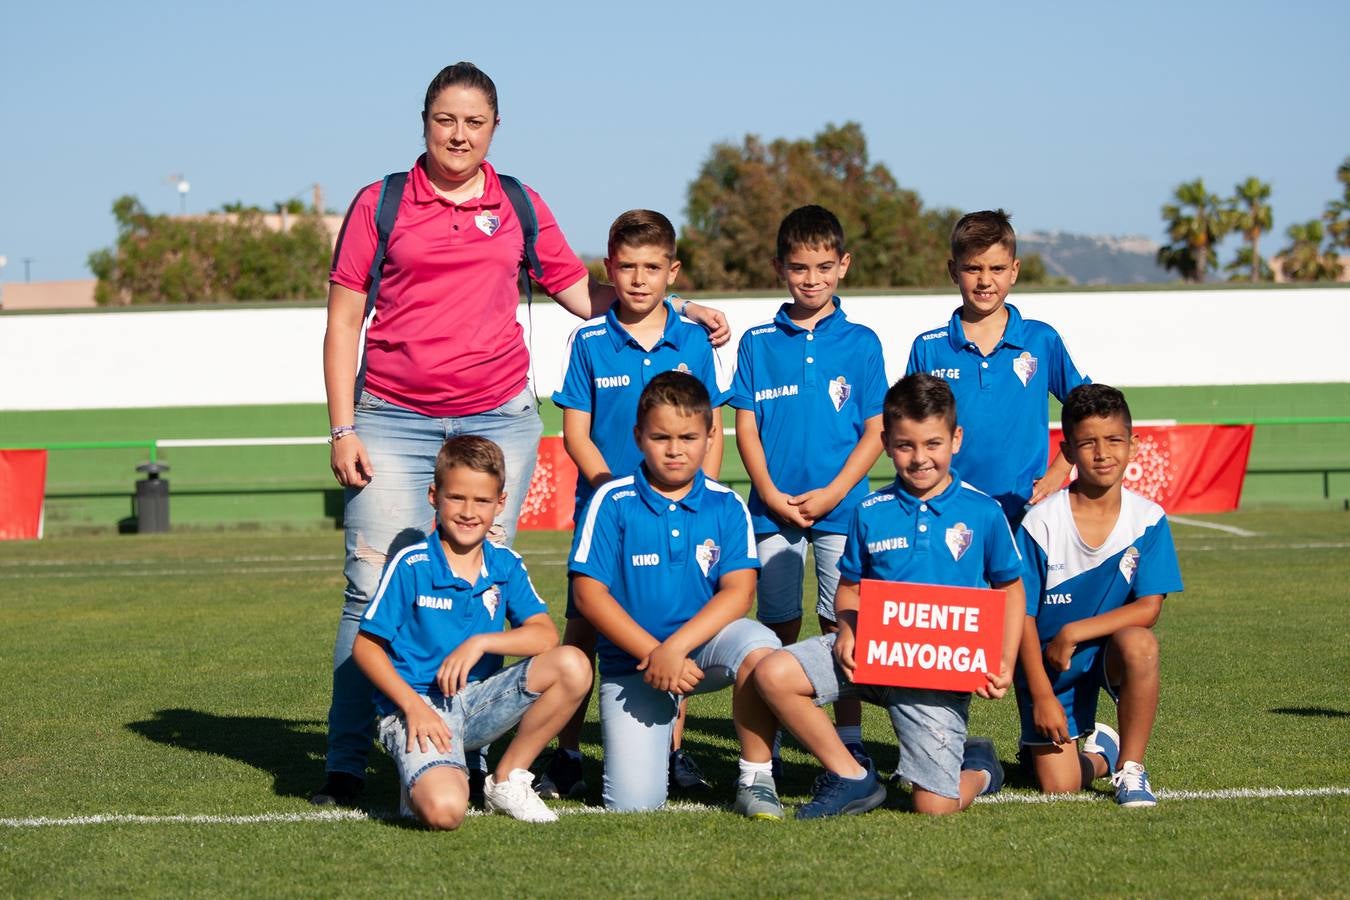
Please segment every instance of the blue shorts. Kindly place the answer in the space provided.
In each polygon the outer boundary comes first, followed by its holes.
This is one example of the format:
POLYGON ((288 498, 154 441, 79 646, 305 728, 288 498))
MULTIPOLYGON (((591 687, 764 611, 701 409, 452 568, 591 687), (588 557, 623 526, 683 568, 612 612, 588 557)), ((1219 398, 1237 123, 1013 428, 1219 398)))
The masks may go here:
POLYGON ((433 767, 447 764, 466 770, 466 752, 475 751, 491 743, 519 722, 540 694, 528 690, 527 683, 530 660, 526 659, 500 670, 484 680, 470 683, 453 697, 446 697, 439 694, 423 695, 423 699, 437 712, 450 731, 451 743, 449 752, 443 752, 428 741, 428 751, 422 751, 415 740, 412 752, 407 751, 406 719, 400 712, 384 716, 379 723, 379 740, 396 764, 401 784, 409 790, 419 777, 433 767))
POLYGON ((836 637, 832 634, 810 638, 785 648, 800 664, 812 686, 816 705, 821 706, 850 696, 886 708, 899 743, 900 759, 899 772, 915 786, 946 798, 959 799, 960 774, 966 736, 971 693, 857 684, 847 681, 832 654, 836 637))
POLYGON ((784 525, 778 532, 755 535, 758 554, 761 564, 757 586, 757 618, 764 624, 771 625, 802 619, 802 600, 807 544, 814 548, 817 588, 816 613, 828 621, 835 622, 834 599, 840 577, 838 564, 846 543, 846 535, 830 533, 784 525))
MULTIPOLYGON (((1065 712, 1068 734, 1073 740, 1082 737, 1094 729, 1099 691, 1104 689, 1113 702, 1118 701, 1119 685, 1111 685, 1106 674, 1106 648, 1097 648, 1097 655, 1088 668, 1069 684, 1061 688, 1056 695, 1065 712)), ((1035 728, 1032 699, 1019 667, 1014 686, 1021 723, 1020 745, 1025 746, 1046 746, 1054 744, 1035 728)))

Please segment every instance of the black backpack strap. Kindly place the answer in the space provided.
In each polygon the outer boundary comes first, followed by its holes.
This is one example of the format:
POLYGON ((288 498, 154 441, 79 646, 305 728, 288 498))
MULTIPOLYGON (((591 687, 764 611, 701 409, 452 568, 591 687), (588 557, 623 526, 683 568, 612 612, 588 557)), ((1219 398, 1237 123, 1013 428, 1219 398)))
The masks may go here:
POLYGON ((362 335, 359 345, 359 365, 354 388, 354 402, 359 401, 365 383, 367 363, 364 335, 377 301, 390 235, 395 222, 409 173, 405 171, 389 174, 383 180, 375 214, 377 241, 369 273, 370 282, 364 310, 362 335))
POLYGON ((532 202, 520 181, 512 176, 498 173, 501 185, 509 200, 522 227, 523 235, 523 254, 521 266, 521 276, 528 306, 532 300, 531 270, 538 276, 542 274, 536 248, 537 237, 539 229, 537 216, 532 202))

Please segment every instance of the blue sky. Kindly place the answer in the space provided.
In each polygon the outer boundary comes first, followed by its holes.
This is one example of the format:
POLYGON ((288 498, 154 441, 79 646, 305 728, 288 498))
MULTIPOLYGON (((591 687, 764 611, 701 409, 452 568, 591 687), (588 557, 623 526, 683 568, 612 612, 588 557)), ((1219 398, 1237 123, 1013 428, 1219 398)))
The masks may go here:
POLYGON ((682 220, 686 187, 716 141, 740 142, 745 134, 804 139, 831 122, 860 121, 872 155, 929 205, 1008 208, 1019 228, 1162 237, 1159 210, 1176 184, 1201 175, 1220 194, 1253 173, 1272 183, 1278 247, 1287 224, 1318 216, 1336 191, 1335 168, 1350 152, 1350 97, 1344 86, 1350 5, 1342 2, 1139 2, 1124 4, 837 2, 533 3, 489 4, 308 2, 42 4, 17 0, 0 13, 0 254, 9 257, 0 281, 20 281, 29 256, 33 280, 87 277, 86 256, 115 238, 110 206, 119 194, 136 194, 150 211, 176 212, 180 200, 167 175, 182 172, 191 184, 188 210, 201 212, 236 199, 265 206, 322 184, 329 205, 343 210, 358 187, 414 161, 420 146, 419 112, 426 84, 441 66, 465 58, 479 63, 498 83, 503 120, 490 158, 542 192, 578 252, 600 251, 613 215, 634 206, 654 207, 682 220))

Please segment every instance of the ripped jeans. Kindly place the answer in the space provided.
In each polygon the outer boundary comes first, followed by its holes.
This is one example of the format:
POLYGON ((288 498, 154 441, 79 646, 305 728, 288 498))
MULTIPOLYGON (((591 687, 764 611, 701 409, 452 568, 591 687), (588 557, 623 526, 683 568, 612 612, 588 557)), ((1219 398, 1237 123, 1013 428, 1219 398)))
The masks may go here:
POLYGON ((354 422, 358 434, 369 454, 375 475, 363 489, 346 489, 344 511, 346 548, 344 605, 333 652, 333 693, 328 718, 326 770, 363 777, 374 736, 373 687, 351 658, 352 646, 368 603, 377 588, 386 559, 404 547, 422 540, 434 527, 434 512, 428 498, 436 455, 446 438, 460 434, 473 434, 491 439, 503 449, 507 471, 505 507, 490 538, 509 545, 514 536, 517 518, 534 469, 542 427, 532 390, 528 387, 505 404, 477 415, 447 418, 427 417, 363 392, 356 406, 354 422))

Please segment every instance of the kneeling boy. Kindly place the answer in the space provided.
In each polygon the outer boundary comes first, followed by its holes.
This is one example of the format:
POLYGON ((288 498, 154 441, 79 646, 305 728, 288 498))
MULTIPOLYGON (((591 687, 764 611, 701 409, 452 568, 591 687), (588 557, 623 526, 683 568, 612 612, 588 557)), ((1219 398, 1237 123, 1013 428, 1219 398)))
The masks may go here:
POLYGON ((1001 666, 976 693, 985 698, 1001 698, 1011 683, 1026 602, 1019 577, 1021 562, 1005 517, 997 501, 964 483, 949 463, 962 442, 953 395, 944 380, 924 374, 912 374, 899 381, 886 392, 883 410, 883 444, 899 475, 894 485, 868 495, 854 511, 840 568, 841 579, 835 602, 839 632, 796 643, 762 661, 755 673, 756 686, 774 713, 825 766, 826 774, 817 780, 811 801, 797 810, 797 819, 864 813, 884 803, 886 792, 870 763, 865 767, 848 752, 820 706, 850 695, 887 708, 900 745, 900 773, 913 784, 913 808, 920 813, 941 814, 964 810, 978 794, 997 792, 1004 776, 990 740, 966 737, 970 693, 854 684, 852 678, 860 580, 864 578, 968 587, 993 587, 1007 592, 1001 666))
POLYGON ((1165 595, 1183 589, 1167 518, 1159 505, 1121 487, 1126 470, 1137 449, 1130 412, 1122 392, 1103 384, 1076 387, 1067 397, 1062 413, 1064 458, 1077 466, 1077 478, 1068 486, 1029 511, 1019 530, 1028 605, 1016 684, 1023 742, 1043 792, 1064 793, 1088 787, 1095 778, 1111 776, 1121 806, 1150 807, 1157 803, 1142 762, 1155 717, 1159 693, 1158 642, 1150 628, 1157 622, 1165 595), (1098 693, 1103 686, 1117 703, 1120 734, 1098 722, 1079 753, 1076 742, 1095 717, 1098 693))
POLYGON ((389 559, 353 647, 353 659, 379 691, 380 739, 397 766, 402 787, 402 807, 433 829, 457 829, 465 814, 469 791, 465 757, 518 726, 495 771, 487 777, 484 791, 485 807, 525 821, 550 822, 557 818, 531 788, 530 764, 572 714, 589 689, 592 675, 585 654, 573 647, 559 647, 557 631, 518 554, 484 541, 504 502, 505 464, 501 448, 483 437, 463 435, 449 438, 439 452, 428 497, 436 512, 436 532, 389 559), (527 658, 503 669, 503 655, 527 658))
POLYGON ((732 715, 742 750, 735 810, 755 818, 781 818, 782 811, 770 772, 770 748, 776 723, 747 681, 756 664, 781 644, 768 628, 748 618, 759 566, 749 514, 743 501, 730 489, 706 477, 701 469, 713 439, 710 397, 702 382, 688 373, 669 371, 653 377, 640 394, 634 433, 644 461, 635 473, 604 484, 592 499, 576 532, 569 568, 576 608, 596 628, 600 676, 600 712, 604 750, 603 800, 611 810, 650 810, 666 802, 671 732, 682 696, 733 686, 732 715))

